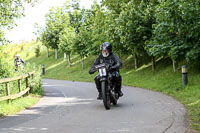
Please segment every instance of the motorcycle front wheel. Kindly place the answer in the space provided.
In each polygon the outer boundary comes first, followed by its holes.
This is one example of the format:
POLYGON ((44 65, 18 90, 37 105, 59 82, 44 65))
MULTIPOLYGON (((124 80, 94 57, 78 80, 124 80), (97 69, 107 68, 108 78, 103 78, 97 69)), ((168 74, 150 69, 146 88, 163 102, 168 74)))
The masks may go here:
POLYGON ((108 109, 106 110, 110 109, 111 104, 109 92, 108 94, 105 81, 102 81, 101 84, 101 89, 102 97, 105 109, 108 109))

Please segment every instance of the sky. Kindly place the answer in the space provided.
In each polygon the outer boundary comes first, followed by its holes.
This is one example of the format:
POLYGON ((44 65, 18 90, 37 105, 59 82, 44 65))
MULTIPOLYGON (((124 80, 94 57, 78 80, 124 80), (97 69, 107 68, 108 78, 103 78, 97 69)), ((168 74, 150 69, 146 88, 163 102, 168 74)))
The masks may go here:
MULTIPOLYGON (((38 23, 40 26, 44 26, 45 24, 45 14, 48 13, 50 7, 55 7, 62 6, 66 0, 40 0, 41 2, 32 7, 29 5, 25 5, 25 17, 22 18, 17 20, 16 21, 17 26, 15 26, 12 30, 8 31, 6 31, 6 38, 14 43, 19 43, 23 40, 26 41, 30 41, 33 39, 35 39, 35 35, 33 34, 34 30, 35 32, 34 23, 38 23)), ((93 0, 80 0, 80 5, 81 7, 90 8, 93 2, 93 0)), ((99 1, 101 0, 97 0, 99 1)))

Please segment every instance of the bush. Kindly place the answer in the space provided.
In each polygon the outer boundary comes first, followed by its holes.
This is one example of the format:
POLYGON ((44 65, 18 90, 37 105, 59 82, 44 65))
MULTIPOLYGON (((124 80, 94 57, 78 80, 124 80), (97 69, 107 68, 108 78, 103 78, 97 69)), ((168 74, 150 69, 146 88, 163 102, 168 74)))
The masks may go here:
POLYGON ((13 56, 14 59, 18 53, 18 51, 15 51, 14 55, 13 56))
POLYGON ((38 67, 35 72, 34 78, 33 79, 34 85, 32 89, 31 88, 31 93, 35 95, 43 95, 43 92, 41 78, 41 67, 38 67))
POLYGON ((32 80, 32 78, 29 79, 31 79, 29 85, 31 82, 34 83, 32 90, 31 88, 31 93, 35 95, 42 95, 43 93, 42 87, 41 78, 42 71, 41 66, 35 66, 35 64, 29 63, 27 63, 25 68, 24 73, 26 73, 31 72, 35 70, 35 73, 32 80))
MULTIPOLYGON (((24 70, 22 71, 18 71, 11 73, 10 74, 8 70, 12 68, 6 69, 0 69, 0 74, 2 74, 3 72, 4 77, 1 76, 3 75, 0 75, 2 80, 2 78, 13 77, 21 75, 26 74, 29 72, 31 72, 35 70, 35 73, 32 80, 32 77, 29 77, 29 84, 31 87, 33 82, 34 84, 34 85, 31 91, 32 94, 35 95, 41 95, 39 96, 43 95, 43 93, 41 81, 41 67, 35 67, 35 65, 33 64, 27 63, 24 70)), ((17 81, 13 81, 9 83, 10 87, 10 92, 11 94, 15 94, 19 92, 18 87, 15 86, 18 86, 18 82, 17 81)), ((6 95, 5 84, 0 84, 0 97, 6 95)), ((26 84, 25 86, 26 82, 24 78, 22 81, 21 87, 22 85, 22 90, 26 89, 26 84)), ((0 60, 1 62, 1 57, 0 60)))
MULTIPOLYGON (((7 78, 13 75, 13 72, 9 70, 13 69, 12 68, 11 65, 9 65, 6 61, 5 55, 3 53, 1 49, 0 50, 0 79, 7 78)), ((5 93, 5 86, 1 84, 0 85, 0 96, 4 95, 5 93)))
POLYGON ((12 73, 8 70, 11 69, 11 66, 7 63, 3 54, 1 54, 2 52, 0 49, 0 79, 9 77, 11 74, 12 73))
POLYGON ((35 47, 35 53, 36 55, 34 56, 39 57, 41 52, 40 49, 40 45, 37 45, 36 49, 35 47))
POLYGON ((26 55, 26 57, 29 57, 29 52, 27 52, 26 55))
POLYGON ((21 51, 25 50, 24 49, 24 44, 22 44, 21 47, 21 51))

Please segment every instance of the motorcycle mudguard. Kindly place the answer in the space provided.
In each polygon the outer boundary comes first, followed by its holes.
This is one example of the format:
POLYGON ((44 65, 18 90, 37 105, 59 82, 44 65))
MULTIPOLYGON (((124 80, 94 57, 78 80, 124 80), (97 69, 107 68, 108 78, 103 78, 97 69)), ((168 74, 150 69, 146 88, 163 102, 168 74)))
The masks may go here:
POLYGON ((102 81, 106 81, 107 80, 106 77, 103 77, 99 80, 102 81))

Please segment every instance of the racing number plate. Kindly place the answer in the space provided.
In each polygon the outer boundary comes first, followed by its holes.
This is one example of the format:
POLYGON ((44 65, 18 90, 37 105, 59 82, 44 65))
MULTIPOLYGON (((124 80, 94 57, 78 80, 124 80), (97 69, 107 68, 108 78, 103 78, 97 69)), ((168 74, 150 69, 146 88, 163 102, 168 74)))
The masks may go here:
POLYGON ((99 68, 99 72, 100 76, 106 76, 106 69, 104 68, 100 69, 99 68))

